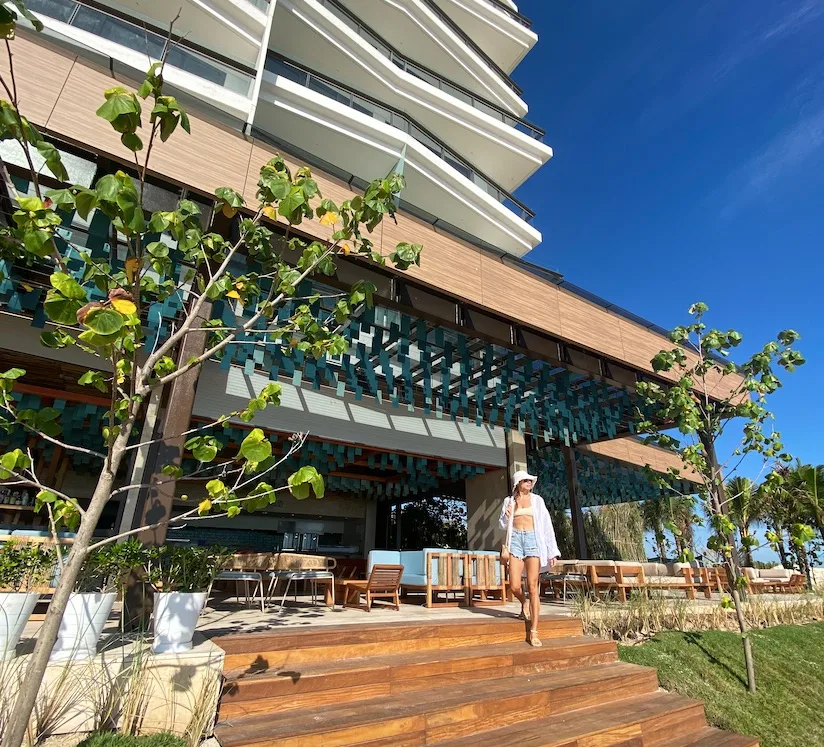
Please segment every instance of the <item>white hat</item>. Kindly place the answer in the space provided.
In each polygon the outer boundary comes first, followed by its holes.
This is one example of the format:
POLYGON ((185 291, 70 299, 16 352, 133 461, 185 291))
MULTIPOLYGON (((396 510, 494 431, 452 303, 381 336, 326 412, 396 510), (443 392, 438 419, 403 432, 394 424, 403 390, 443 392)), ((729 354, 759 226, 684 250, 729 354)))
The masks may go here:
POLYGON ((523 470, 519 470, 514 473, 512 477, 513 483, 513 489, 517 487, 521 481, 530 480, 534 483, 537 481, 537 476, 532 475, 523 470))

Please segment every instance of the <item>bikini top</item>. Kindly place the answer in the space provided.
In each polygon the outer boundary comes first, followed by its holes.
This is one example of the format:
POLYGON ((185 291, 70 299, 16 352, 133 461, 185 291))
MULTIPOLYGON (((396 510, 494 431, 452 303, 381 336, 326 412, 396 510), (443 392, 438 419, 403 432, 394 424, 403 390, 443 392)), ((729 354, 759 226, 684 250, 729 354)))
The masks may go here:
POLYGON ((514 512, 514 517, 523 516, 533 516, 533 507, 531 506, 524 508, 516 508, 514 512))

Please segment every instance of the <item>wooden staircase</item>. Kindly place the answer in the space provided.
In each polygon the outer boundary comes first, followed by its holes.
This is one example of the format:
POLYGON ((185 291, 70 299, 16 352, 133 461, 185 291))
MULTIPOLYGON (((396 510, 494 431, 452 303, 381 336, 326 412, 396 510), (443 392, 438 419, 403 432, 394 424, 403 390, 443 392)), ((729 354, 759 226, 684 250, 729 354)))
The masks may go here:
POLYGON ((228 636, 212 640, 226 651, 224 666, 226 680, 215 735, 223 747, 292 747, 361 745, 402 747, 435 744, 452 747, 476 745, 527 745, 537 747, 757 747, 759 741, 707 727, 702 703, 659 690, 655 670, 618 662, 616 643, 582 636, 581 622, 570 617, 541 620, 542 648, 527 646, 525 625, 521 620, 479 617, 478 621, 348 625, 264 634, 228 636))

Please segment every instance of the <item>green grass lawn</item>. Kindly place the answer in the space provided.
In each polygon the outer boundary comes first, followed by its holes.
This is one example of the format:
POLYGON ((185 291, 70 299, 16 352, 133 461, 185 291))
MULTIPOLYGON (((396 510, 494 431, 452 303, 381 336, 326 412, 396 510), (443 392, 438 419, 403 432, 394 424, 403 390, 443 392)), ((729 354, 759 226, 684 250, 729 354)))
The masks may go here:
POLYGON ((732 633, 716 631, 696 633, 664 632, 645 644, 634 646, 618 646, 622 661, 658 668, 661 687, 705 701, 708 722, 714 726, 761 738, 762 747, 802 747, 824 745, 824 622, 800 626, 781 626, 752 632, 752 636, 758 691, 754 696, 747 692, 743 648, 740 638, 732 633))

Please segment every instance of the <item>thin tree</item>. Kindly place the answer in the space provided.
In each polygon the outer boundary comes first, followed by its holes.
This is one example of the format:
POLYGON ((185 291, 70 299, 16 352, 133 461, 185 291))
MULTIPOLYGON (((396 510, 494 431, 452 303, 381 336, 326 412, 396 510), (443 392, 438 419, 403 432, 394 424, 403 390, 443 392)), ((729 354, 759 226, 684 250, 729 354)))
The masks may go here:
POLYGON ((749 478, 741 476, 735 476, 726 482, 725 490, 729 501, 729 513, 739 532, 745 565, 753 568, 753 548, 757 545, 757 541, 753 538, 751 530, 753 524, 763 519, 763 507, 759 500, 760 494, 755 485, 749 478))
POLYGON ((652 534, 657 551, 659 560, 665 562, 668 555, 668 541, 666 535, 666 524, 669 519, 668 507, 665 499, 661 498, 643 500, 642 509, 645 529, 652 534))
MULTIPOLYGON (((290 169, 278 155, 260 167, 255 203, 249 208, 239 191, 227 186, 216 190, 214 214, 230 222, 231 231, 203 230, 199 206, 184 198, 172 210, 149 212, 143 199, 152 150, 181 130, 190 132, 190 121, 181 104, 164 90, 164 66, 169 43, 136 92, 117 86, 104 92, 97 114, 115 129, 134 167, 101 176, 91 189, 76 184, 45 192, 30 153, 37 151, 56 181, 69 181, 58 150, 26 119, 19 106, 12 40, 18 14, 24 14, 39 31, 43 27, 18 0, 1 2, 10 73, 0 76, 8 100, 0 100, 0 140, 17 142, 28 161, 33 195, 18 194, 3 166, 6 187, 16 205, 10 224, 0 228, 0 261, 34 268, 49 279, 43 309, 51 324, 41 335, 42 344, 53 349, 76 348, 97 358, 97 365, 80 376, 79 384, 96 389, 110 400, 97 448, 89 448, 62 437, 61 412, 53 408, 21 409, 13 389, 26 372, 16 368, 0 373, 0 426, 93 460, 98 479, 86 506, 42 481, 33 452, 19 448, 0 454, 0 479, 36 489, 36 508, 47 512, 53 533, 64 526, 77 531, 31 655, 3 739, 4 747, 20 747, 70 595, 88 554, 101 545, 92 540, 103 510, 112 497, 132 489, 151 488, 182 478, 200 480, 207 496, 182 517, 189 522, 200 517, 232 516, 270 506, 285 489, 300 499, 324 494, 323 479, 313 467, 304 467, 287 477, 279 474, 286 460, 299 449, 305 437, 295 436, 284 455, 273 454, 273 444, 260 428, 251 429, 233 458, 217 461, 223 444, 214 434, 228 421, 251 423, 257 412, 279 403, 280 384, 269 383, 240 409, 178 435, 197 465, 185 476, 179 453, 152 482, 116 487, 118 475, 133 450, 148 446, 135 437, 147 403, 181 377, 196 373, 203 363, 221 357, 234 345, 279 347, 287 357, 298 352, 314 360, 346 353, 350 346, 343 332, 350 319, 371 303, 375 287, 361 281, 345 292, 320 295, 302 290, 312 275, 334 275, 338 256, 350 255, 362 261, 403 270, 420 261, 420 246, 402 242, 385 258, 367 237, 393 210, 404 179, 395 173, 368 186, 364 194, 338 204, 323 198, 309 168, 290 169), (71 241, 57 240, 57 230, 71 211, 86 221, 95 210, 104 214, 123 238, 124 262, 112 256, 99 257, 71 241), (286 235, 289 253, 266 223, 278 221, 289 229, 313 218, 334 229, 329 244, 286 235), (180 302, 183 312, 149 338, 147 311, 172 298, 180 302), (217 302, 236 311, 230 324, 212 316, 212 305, 217 302), (182 354, 189 337, 203 341, 196 354, 182 354), (283 486, 269 484, 271 478, 284 479, 283 486)), ((180 516, 153 523, 152 528, 180 520, 180 516)), ((147 529, 142 527, 104 542, 147 529)))
MULTIPOLYGON (((793 346, 800 337, 795 331, 785 330, 739 366, 728 360, 730 352, 742 342, 741 333, 708 328, 702 320, 709 307, 697 302, 688 310, 693 319, 692 324, 675 328, 669 337, 678 347, 661 351, 651 361, 653 370, 670 379, 668 384, 650 381, 640 382, 637 389, 645 408, 639 411, 638 430, 649 434, 646 440, 678 455, 683 463, 692 469, 697 480, 698 493, 713 532, 707 547, 721 555, 730 581, 732 600, 723 602, 734 607, 743 644, 749 692, 755 692, 756 682, 751 643, 742 605, 742 590, 747 585, 741 570, 741 557, 736 527, 730 515, 730 501, 725 489, 726 481, 734 476, 744 458, 749 455, 760 460, 768 484, 778 484, 783 478, 776 468, 793 460, 785 450, 779 433, 766 427, 772 416, 766 406, 768 397, 782 385, 777 374, 781 368, 789 373, 805 362, 803 356, 793 346), (718 460, 717 449, 718 440, 734 427, 741 429, 737 445, 723 461, 718 460), (677 438, 667 431, 673 429, 678 432, 677 438)), ((648 467, 650 477, 672 491, 672 478, 681 476, 681 470, 672 468, 669 475, 659 477, 648 467)), ((810 527, 793 526, 793 536, 796 542, 802 542, 810 527)))

